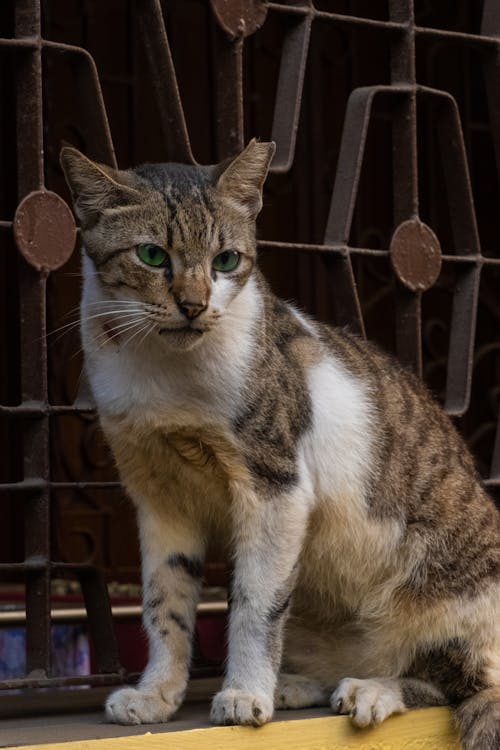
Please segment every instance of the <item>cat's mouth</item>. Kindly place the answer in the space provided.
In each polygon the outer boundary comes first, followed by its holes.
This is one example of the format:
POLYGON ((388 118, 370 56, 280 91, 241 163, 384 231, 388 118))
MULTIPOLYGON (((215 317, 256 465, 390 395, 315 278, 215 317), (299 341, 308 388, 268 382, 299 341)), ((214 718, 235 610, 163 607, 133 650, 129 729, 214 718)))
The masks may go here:
POLYGON ((163 327, 157 330, 162 337, 168 347, 174 350, 189 350, 197 346, 201 340, 205 331, 201 329, 188 325, 172 328, 163 327))
POLYGON ((203 335, 204 331, 203 330, 186 325, 186 326, 171 328, 162 328, 158 329, 158 333, 161 335, 175 334, 179 335, 188 334, 193 334, 197 336, 203 335))

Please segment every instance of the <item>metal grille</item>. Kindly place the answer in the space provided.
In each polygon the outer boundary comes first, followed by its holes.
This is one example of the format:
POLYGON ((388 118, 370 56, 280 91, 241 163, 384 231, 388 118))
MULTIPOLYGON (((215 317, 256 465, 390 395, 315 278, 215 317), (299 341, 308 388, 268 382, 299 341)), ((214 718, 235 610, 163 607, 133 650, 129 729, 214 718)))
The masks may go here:
MULTIPOLYGON (((377 338, 393 341, 399 359, 432 382, 436 360, 446 375, 443 391, 445 407, 477 446, 486 483, 493 491, 500 486, 500 428, 496 422, 500 360, 498 339, 482 341, 481 358, 494 357, 481 382, 492 396, 488 411, 468 427, 473 371, 478 358, 476 326, 482 276, 488 278, 483 294, 498 324, 498 286, 500 262, 497 231, 486 249, 482 249, 476 218, 464 134, 474 133, 473 105, 465 114, 454 93, 421 82, 432 76, 432 50, 457 47, 476 56, 467 71, 482 70, 490 123, 480 125, 492 140, 498 170, 500 166, 500 107, 496 93, 500 84, 500 8, 495 0, 476 4, 471 14, 464 10, 467 3, 453 3, 453 28, 433 26, 431 3, 416 4, 419 17, 431 23, 417 23, 413 0, 383 2, 220 0, 183 2, 192 19, 175 25, 181 3, 139 0, 118 4, 137 37, 155 99, 154 112, 161 132, 159 160, 195 161, 183 105, 195 97, 208 98, 208 139, 198 131, 199 152, 212 162, 237 152, 250 135, 272 136, 278 146, 267 191, 276 208, 266 206, 261 221, 263 264, 271 279, 286 276, 290 284, 276 283, 323 317, 370 334, 381 290, 390 289, 392 321, 379 313, 377 338), (340 126, 332 152, 322 155, 318 144, 329 140, 321 132, 325 93, 319 91, 330 48, 341 49, 339 79, 348 95, 334 122, 340 126), (211 79, 207 96, 203 79, 188 82, 182 46, 191 22, 208 30, 211 79), (432 338, 432 311, 425 315, 426 300, 435 300, 439 289, 447 290, 442 303, 450 333, 433 363, 423 350, 432 338), (366 230, 371 202, 385 212, 390 234, 366 230), (385 159, 364 183, 373 130, 385 159), (429 160, 439 162, 440 178, 428 180, 429 160), (291 231, 286 225, 292 204, 298 216, 291 231), (316 176, 304 178, 309 158, 316 166, 316 176), (384 203, 376 196, 378 180, 385 195, 384 203), (354 44, 349 66, 341 61, 354 44), (179 94, 178 74, 185 89, 179 94)), ((56 2, 17 0, 0 17, 8 32, 0 40, 0 58, 4 64, 1 95, 15 105, 16 167, 6 147, 2 155, 17 177, 17 208, 5 185, 0 220, 2 289, 5 301, 0 318, 3 332, 0 403, 0 440, 5 447, 0 498, 22 508, 22 558, 0 563, 2 578, 26 582, 27 678, 2 682, 2 688, 111 683, 126 679, 120 668, 103 571, 91 563, 60 562, 56 498, 65 493, 70 506, 75 493, 117 493, 119 485, 108 471, 85 479, 55 480, 54 457, 65 450, 61 418, 92 419, 93 408, 83 380, 70 404, 53 397, 61 363, 52 364, 47 345, 47 286, 52 277, 68 283, 55 272, 73 253, 75 226, 65 202, 47 188, 48 165, 44 158, 44 144, 57 142, 57 128, 47 120, 51 110, 50 70, 70 70, 82 144, 92 158, 117 165, 96 63, 87 49, 49 38, 42 33, 42 14, 52 37, 58 32, 50 22, 56 2), (82 587, 99 673, 86 677, 52 677, 50 659, 50 581, 54 575, 76 576, 82 587)), ((4 126, 4 139, 14 136, 14 127, 4 126)), ((133 76, 120 84, 134 86, 133 76)))

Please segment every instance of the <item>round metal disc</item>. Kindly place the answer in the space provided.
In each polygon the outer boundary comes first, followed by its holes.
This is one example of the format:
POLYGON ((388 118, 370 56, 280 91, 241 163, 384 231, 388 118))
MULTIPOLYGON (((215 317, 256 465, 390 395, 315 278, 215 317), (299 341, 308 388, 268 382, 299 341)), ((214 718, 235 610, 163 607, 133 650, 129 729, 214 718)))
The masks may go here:
POLYGON ((70 257, 74 249, 76 237, 76 227, 72 212, 62 198, 55 193, 48 191, 35 191, 27 195, 18 205, 14 219, 13 228, 17 247, 29 264, 39 271, 54 271, 65 263, 70 257))
POLYGON ((428 226, 417 219, 411 219, 400 224, 395 231, 391 240, 390 249, 392 266, 399 280, 411 291, 423 291, 429 289, 436 281, 439 275, 442 261, 440 244, 435 234, 428 226))

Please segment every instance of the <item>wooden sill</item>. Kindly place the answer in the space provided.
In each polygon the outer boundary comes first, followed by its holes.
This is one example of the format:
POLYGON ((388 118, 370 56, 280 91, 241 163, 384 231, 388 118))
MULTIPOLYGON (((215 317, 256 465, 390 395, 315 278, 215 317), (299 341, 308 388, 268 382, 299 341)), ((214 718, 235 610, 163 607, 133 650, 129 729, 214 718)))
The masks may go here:
MULTIPOLYGON (((315 718, 298 718, 301 714, 310 715, 308 711, 279 712, 275 721, 261 728, 237 727, 208 727, 199 721, 200 709, 208 715, 208 704, 198 705, 197 714, 195 709, 192 728, 185 728, 180 731, 174 729, 176 721, 168 725, 171 731, 165 731, 165 726, 157 725, 147 727, 121 728, 115 727, 113 732, 120 731, 120 736, 103 736, 102 716, 97 724, 99 731, 93 734, 91 723, 88 727, 87 739, 54 743, 50 741, 50 728, 38 723, 39 743, 29 745, 15 745, 21 750, 233 750, 325 750, 345 750, 352 748, 360 750, 461 750, 452 723, 450 710, 443 708, 420 709, 401 716, 392 717, 377 728, 366 730, 355 730, 346 717, 336 717, 329 715, 326 709, 314 709, 315 718)), ((182 726, 189 727, 189 718, 186 714, 182 726)), ((67 737, 71 737, 71 729, 68 725, 67 737)))

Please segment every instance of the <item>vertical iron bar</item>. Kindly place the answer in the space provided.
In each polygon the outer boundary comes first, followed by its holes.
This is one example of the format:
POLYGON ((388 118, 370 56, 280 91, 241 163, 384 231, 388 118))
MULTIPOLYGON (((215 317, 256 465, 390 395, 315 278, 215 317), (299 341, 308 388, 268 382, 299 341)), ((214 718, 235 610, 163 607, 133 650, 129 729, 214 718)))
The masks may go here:
POLYGON ((430 89, 422 89, 424 93, 434 99, 438 136, 438 142, 443 166, 455 251, 459 254, 477 256, 476 264, 458 271, 453 297, 451 332, 448 356, 445 410, 451 415, 462 415, 467 410, 470 400, 480 278, 482 267, 481 251, 465 145, 456 101, 448 94, 430 89))
POLYGON ((289 171, 293 163, 295 152, 295 147, 304 82, 305 71, 308 54, 312 20, 312 16, 308 15, 287 32, 283 47, 273 116, 272 139, 276 141, 277 146, 271 169, 274 172, 285 172, 289 171))
MULTIPOLYGON (((31 191, 44 189, 43 159, 42 62, 40 0, 22 0, 16 4, 16 38, 34 38, 37 44, 24 52, 17 71, 17 143, 18 165, 17 183, 19 200, 31 191)), ((25 501, 26 613, 26 670, 29 675, 49 676, 51 667, 50 646, 50 501, 48 488, 43 488, 32 493, 25 501)), ((20 296, 21 375, 23 401, 47 402, 46 301, 46 275, 37 273, 19 258, 20 296)), ((47 416, 41 415, 24 423, 24 478, 49 479, 49 424, 47 416)))
POLYGON ((242 35, 232 39, 228 38, 227 34, 216 24, 214 30, 215 74, 214 88, 215 92, 215 133, 216 159, 221 160, 242 150, 244 143, 243 93, 243 49, 244 39, 242 35))
MULTIPOLYGON (((419 207, 418 190, 417 143, 416 74, 415 65, 415 26, 413 0, 390 0, 390 21, 406 24, 406 33, 394 37, 391 48, 391 81, 393 85, 408 86, 408 93, 394 99, 392 136, 393 152, 393 198, 394 228, 398 227, 402 222, 418 215, 419 207)), ((421 293, 411 291, 396 280, 396 347, 400 360, 414 369, 418 375, 422 376, 421 311, 421 293)))
POLYGON ((175 71, 161 8, 159 0, 136 0, 137 18, 144 45, 159 109, 161 125, 165 139, 167 156, 169 160, 187 163, 194 163, 175 71))
POLYGON ((356 289, 350 256, 347 250, 365 150, 368 130, 374 98, 380 90, 384 91, 385 87, 356 88, 349 97, 341 140, 341 144, 324 241, 325 244, 340 244, 346 247, 345 255, 339 256, 335 255, 327 261, 331 278, 337 287, 335 291, 336 315, 338 324, 351 323, 361 335, 365 334, 360 304, 356 289))
POLYGON ((490 478, 493 479, 500 480, 500 405, 498 411, 498 412, 496 433, 492 457, 491 465, 490 478))
MULTIPOLYGON (((495 150, 497 166, 497 173, 500 173, 500 105, 498 99, 498 91, 500 80, 500 8, 496 0, 484 0, 481 34, 497 37, 499 41, 493 55, 484 58, 485 81, 491 125, 490 129, 492 136, 495 150)), ((500 407, 498 412, 496 433, 492 456, 490 476, 493 479, 500 479, 500 407)))
POLYGON ((500 98, 498 93, 500 85, 500 7, 497 0, 484 0, 481 34, 498 39, 498 45, 492 50, 488 49, 483 52, 483 63, 485 84, 490 121, 490 130, 496 155, 497 173, 500 174, 500 98))
POLYGON ((122 669, 119 659, 118 646, 113 625, 112 613, 106 585, 101 571, 91 569, 79 573, 79 580, 87 612, 89 629, 94 649, 95 658, 99 673, 120 673, 122 669))

